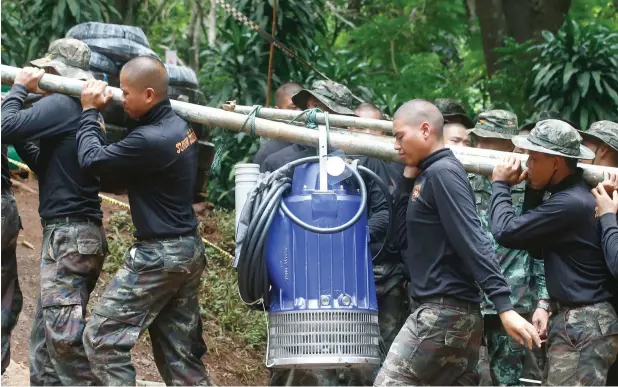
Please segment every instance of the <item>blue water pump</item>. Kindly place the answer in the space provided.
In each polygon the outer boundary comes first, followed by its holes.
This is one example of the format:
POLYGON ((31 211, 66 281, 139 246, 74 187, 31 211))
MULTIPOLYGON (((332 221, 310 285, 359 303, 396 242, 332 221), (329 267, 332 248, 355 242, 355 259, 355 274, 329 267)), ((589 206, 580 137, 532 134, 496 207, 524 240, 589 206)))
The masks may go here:
POLYGON ((376 180, 389 199, 388 187, 371 171, 361 166, 351 166, 339 160, 350 178, 328 175, 324 157, 311 157, 290 163, 274 173, 259 180, 243 209, 237 231, 237 266, 239 278, 239 293, 246 304, 268 311, 268 342, 267 365, 280 368, 330 368, 376 366, 380 364, 379 330, 375 284, 373 276, 366 211, 367 191, 358 170, 376 180), (288 177, 293 170, 293 179, 288 177))

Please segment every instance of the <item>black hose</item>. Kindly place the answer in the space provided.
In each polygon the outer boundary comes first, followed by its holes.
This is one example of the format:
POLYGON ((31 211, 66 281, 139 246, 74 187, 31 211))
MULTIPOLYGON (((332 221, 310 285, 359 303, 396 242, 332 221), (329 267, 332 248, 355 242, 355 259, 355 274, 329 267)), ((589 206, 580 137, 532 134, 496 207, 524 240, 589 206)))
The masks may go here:
POLYGON ((394 231, 394 216, 393 218, 394 210, 394 204, 390 192, 388 185, 375 173, 371 170, 363 166, 358 165, 358 169, 369 177, 376 183, 383 193, 386 201, 387 201, 388 215, 389 213, 388 220, 389 219, 384 242, 376 255, 372 259, 373 262, 379 262, 387 251, 393 235, 394 231))
MULTIPOLYGON (((269 298, 270 284, 268 276, 266 257, 266 243, 269 229, 279 208, 283 208, 283 193, 291 188, 291 178, 287 178, 272 181, 263 188, 258 185, 254 190, 255 198, 251 212, 251 217, 239 255, 239 260, 237 265, 239 294, 242 300, 251 308, 258 310, 268 310, 270 302, 269 298)), ((393 218, 394 209, 388 187, 374 172, 364 166, 357 166, 359 171, 377 183, 384 194, 388 204, 389 220, 393 218)), ((278 176, 282 173, 289 174, 297 165, 319 161, 318 157, 314 156, 293 161, 274 172, 271 176, 278 176)), ((394 231, 393 222, 389 221, 384 243, 377 254, 372 259, 377 262, 386 251, 394 231)), ((359 182, 361 192, 365 192, 365 200, 361 202, 361 208, 366 207, 366 187, 362 179, 357 171, 351 170, 359 182)), ((329 233, 340 232, 358 220, 353 221, 343 229, 340 225, 334 232, 327 229, 319 229, 320 233, 329 233)), ((294 222, 304 228, 302 223, 294 222)))

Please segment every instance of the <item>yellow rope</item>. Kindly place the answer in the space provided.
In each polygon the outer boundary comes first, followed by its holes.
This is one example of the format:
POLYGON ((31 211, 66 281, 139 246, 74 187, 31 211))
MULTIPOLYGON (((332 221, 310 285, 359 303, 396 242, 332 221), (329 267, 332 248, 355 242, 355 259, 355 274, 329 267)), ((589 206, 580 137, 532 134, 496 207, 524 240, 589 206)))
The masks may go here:
MULTIPOLYGON (((107 196, 100 194, 98 196, 105 202, 119 207, 127 210, 131 210, 129 204, 107 196)), ((234 256, 233 256, 215 244, 207 240, 206 238, 202 237, 202 241, 213 248, 226 256, 232 260, 234 260, 234 256)), ((31 169, 24 163, 8 158, 9 162, 27 171, 31 172, 31 169)))

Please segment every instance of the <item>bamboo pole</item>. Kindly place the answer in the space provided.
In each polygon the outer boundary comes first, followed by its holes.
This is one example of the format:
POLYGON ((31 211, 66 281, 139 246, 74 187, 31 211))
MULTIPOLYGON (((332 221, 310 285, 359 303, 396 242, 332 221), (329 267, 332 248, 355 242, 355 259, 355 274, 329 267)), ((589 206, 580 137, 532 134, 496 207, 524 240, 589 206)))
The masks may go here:
MULTIPOLYGON (((344 127, 354 127, 381 130, 386 133, 392 133, 392 121, 363 118, 352 116, 328 114, 330 125, 344 127)), ((273 120, 289 121, 297 117, 302 112, 295 110, 288 110, 268 108, 260 108, 258 117, 273 120)), ((235 105, 235 101, 231 101, 226 104, 221 105, 223 109, 228 111, 245 114, 249 114, 253 108, 252 106, 235 105)), ((324 114, 320 113, 316 115, 317 123, 325 124, 324 114)), ((296 119, 302 122, 306 121, 306 114, 296 119)))
MULTIPOLYGON (((390 161, 400 161, 399 157, 394 148, 394 141, 392 137, 374 135, 343 130, 330 129, 329 142, 332 148, 340 149, 347 154, 359 154, 390 161)), ((178 115, 189 121, 220 127, 235 132, 243 131, 249 133, 250 127, 246 115, 209 107, 172 100, 171 105, 178 115)), ((255 135, 307 145, 318 146, 318 131, 261 118, 255 118, 255 135)), ((462 163, 467 172, 480 174, 487 176, 491 174, 495 165, 507 156, 513 156, 525 162, 527 156, 521 154, 495 151, 472 148, 454 147, 453 152, 462 163)), ((39 87, 44 90, 76 96, 81 96, 83 81, 58 76, 50 74, 45 74, 39 82, 39 87)), ((618 168, 603 167, 579 164, 584 171, 584 177, 589 184, 596 184, 602 181, 605 177, 604 173, 609 172, 618 174, 618 168)), ((15 67, 0 65, 2 84, 12 84, 20 69, 15 67)), ((121 101, 122 91, 117 88, 109 87, 112 91, 112 99, 117 102, 121 101)))

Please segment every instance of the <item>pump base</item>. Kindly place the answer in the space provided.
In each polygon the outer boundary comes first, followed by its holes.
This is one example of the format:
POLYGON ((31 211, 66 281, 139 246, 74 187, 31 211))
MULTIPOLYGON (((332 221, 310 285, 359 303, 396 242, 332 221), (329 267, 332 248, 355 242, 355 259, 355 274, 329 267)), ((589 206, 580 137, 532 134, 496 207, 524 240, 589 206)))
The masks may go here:
POLYGON ((267 365, 277 368, 316 368, 323 369, 380 366, 379 329, 377 313, 357 310, 312 310, 275 313, 269 313, 269 344, 267 365))

